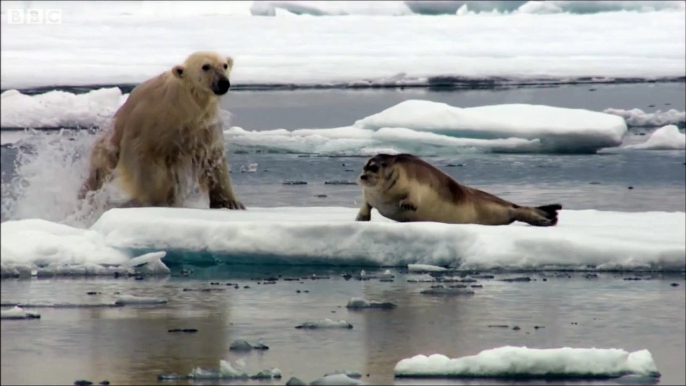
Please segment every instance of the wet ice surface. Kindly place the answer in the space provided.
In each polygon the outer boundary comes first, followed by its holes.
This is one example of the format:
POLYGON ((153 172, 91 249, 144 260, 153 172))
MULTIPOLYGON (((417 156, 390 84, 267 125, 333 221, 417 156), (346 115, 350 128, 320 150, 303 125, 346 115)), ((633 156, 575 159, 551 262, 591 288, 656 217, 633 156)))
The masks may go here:
MULTIPOLYGON (((446 384, 446 380, 393 379, 393 370, 398 361, 418 355, 442 354, 453 359, 508 345, 535 348, 616 348, 632 352, 645 349, 651 351, 663 384, 679 384, 685 382, 684 361, 684 333, 684 275, 668 276, 569 273, 525 274, 495 274, 493 279, 480 278, 468 285, 483 285, 470 296, 425 296, 419 292, 436 283, 409 283, 406 273, 392 269, 395 281, 342 279, 341 273, 359 274, 359 270, 329 270, 309 268, 219 266, 204 268, 194 267, 191 277, 177 277, 178 269, 165 279, 60 279, 2 280, 2 303, 87 303, 129 295, 169 299, 166 304, 95 308, 32 308, 42 319, 23 321, 7 320, 2 322, 2 383, 70 383, 77 379, 108 380, 114 384, 154 383, 161 374, 187 375, 195 368, 216 369, 220 359, 232 363, 243 359, 247 375, 274 368, 280 369, 283 379, 270 382, 282 384, 294 376, 308 383, 330 374, 344 371, 361 373, 361 381, 370 384, 446 384), (398 304, 394 309, 349 310, 344 306, 353 297, 398 304), (353 329, 293 329, 305 321, 328 319, 351 322, 353 329), (230 351, 231 343, 240 339, 269 346, 269 350, 230 351), (312 276, 312 272, 331 279, 287 281, 283 278, 312 276), (275 285, 261 285, 260 278, 282 275, 275 285), (198 329, 194 334, 170 334, 172 329, 198 329), (527 276, 531 281, 506 282, 500 279, 527 276), (42 362, 42 371, 31 371, 45 355, 52 359, 42 362), (183 291, 187 289, 220 288, 224 291, 183 291)), ((449 380, 454 384, 493 384, 492 380, 449 380)), ((368 270, 367 275, 380 275, 386 270, 368 270)))

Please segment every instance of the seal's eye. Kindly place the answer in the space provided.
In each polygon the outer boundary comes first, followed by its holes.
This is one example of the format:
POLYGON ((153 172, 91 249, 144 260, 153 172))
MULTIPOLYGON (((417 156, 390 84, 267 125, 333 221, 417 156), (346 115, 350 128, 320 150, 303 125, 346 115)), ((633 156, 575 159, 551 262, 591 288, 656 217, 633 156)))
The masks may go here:
POLYGON ((381 165, 382 167, 386 167, 387 166, 385 162, 382 162, 381 165))
POLYGON ((223 67, 224 69, 228 69, 228 64, 224 64, 223 67))
POLYGON ((206 64, 202 66, 202 70, 204 71, 208 71, 210 69, 210 65, 208 64, 206 64))
POLYGON ((376 173, 378 170, 378 166, 376 165, 372 165, 368 167, 367 170, 373 173, 376 173))

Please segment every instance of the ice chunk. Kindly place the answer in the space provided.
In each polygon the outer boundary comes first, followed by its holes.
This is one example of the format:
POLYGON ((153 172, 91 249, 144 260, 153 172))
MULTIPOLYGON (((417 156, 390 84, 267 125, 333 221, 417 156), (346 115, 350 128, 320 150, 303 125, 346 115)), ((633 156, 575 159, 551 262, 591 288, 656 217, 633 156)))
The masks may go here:
POLYGON ((395 377, 468 377, 513 378, 519 379, 548 377, 563 378, 595 378, 618 377, 631 374, 660 377, 650 352, 643 350, 630 353, 620 349, 573 348, 539 349, 507 346, 483 351, 476 355, 454 359, 438 354, 429 356, 419 355, 399 361, 394 369, 395 377))
POLYGON ((249 379, 248 375, 245 370, 245 366, 244 362, 240 360, 235 362, 233 365, 227 361, 221 360, 220 361, 218 370, 211 369, 207 369, 199 367, 194 369, 188 374, 188 378, 195 379, 249 379))
POLYGON ((385 128, 402 128, 418 131, 426 131, 452 137, 487 139, 502 139, 515 138, 540 141, 539 152, 594 152, 602 148, 619 146, 628 127, 622 118, 608 114, 579 109, 571 109, 540 105, 516 104, 497 105, 468 108, 460 108, 441 103, 422 100, 409 100, 400 103, 381 112, 355 122, 355 127, 374 130, 385 128))
POLYGON ((314 381, 309 384, 311 385, 360 385, 364 383, 359 380, 351 378, 345 374, 336 374, 332 375, 328 375, 314 381))
POLYGON ((358 372, 337 370, 330 373, 325 374, 324 377, 341 374, 343 374, 351 378, 357 378, 357 379, 361 378, 361 374, 358 372))
POLYGON ((590 210, 561 210, 558 226, 546 228, 533 227, 520 223, 499 227, 429 223, 395 223, 382 217, 374 209, 370 223, 355 222, 356 208, 326 207, 285 207, 267 208, 251 207, 249 211, 227 211, 172 208, 140 208, 114 209, 107 212, 87 231, 45 221, 27 220, 4 222, 2 228, 0 260, 7 270, 13 266, 59 262, 123 263, 143 251, 166 251, 167 264, 192 263, 211 257, 213 261, 225 263, 277 264, 355 266, 405 266, 409 264, 428 264, 466 270, 511 269, 523 270, 570 269, 684 271, 686 264, 686 215, 682 212, 614 212, 590 210))
POLYGON ((677 126, 669 125, 660 128, 653 132, 646 142, 638 144, 624 146, 622 149, 651 150, 682 150, 686 149, 686 134, 680 132, 677 126))
POLYGON ((344 320, 336 321, 327 318, 319 321, 309 321, 295 327, 298 329, 333 329, 337 328, 352 329, 353 325, 344 320))
POLYGON ((13 309, 0 311, 0 319, 33 319, 40 318, 40 314, 25 311, 21 308, 19 306, 15 306, 13 309))
POLYGON ((130 295, 121 295, 115 302, 115 304, 120 305, 148 305, 165 304, 169 301, 165 298, 161 297, 142 297, 130 295))
POLYGON ((640 109, 622 110, 624 109, 614 109, 610 108, 603 111, 604 113, 622 116, 630 127, 659 127, 667 125, 671 125, 684 124, 686 121, 686 111, 680 111, 673 109, 663 112, 659 110, 653 113, 646 113, 640 109))
POLYGON ((166 252, 153 252, 136 257, 125 263, 124 266, 129 267, 136 267, 136 271, 143 274, 156 275, 165 275, 171 273, 170 269, 160 260, 166 256, 166 252))
POLYGON ((374 308, 385 309, 392 309, 398 306, 390 302, 386 302, 370 301, 364 299, 352 297, 349 301, 346 306, 347 308, 352 309, 374 308))
POLYGON ((411 272, 440 272, 447 271, 447 269, 443 267, 436 266, 427 264, 408 264, 408 271, 411 272))
POLYGON ((279 379, 283 376, 282 375, 280 370, 276 368, 274 368, 267 370, 263 370, 249 377, 252 379, 279 379))
POLYGON ((474 291, 469 290, 461 288, 445 287, 438 287, 434 288, 430 288, 420 291, 421 294, 428 295, 454 296, 457 295, 473 295, 474 291))
POLYGON ((230 350, 237 351, 251 351, 254 347, 246 341, 244 340, 237 340, 233 342, 232 342, 230 346, 229 347, 230 350))

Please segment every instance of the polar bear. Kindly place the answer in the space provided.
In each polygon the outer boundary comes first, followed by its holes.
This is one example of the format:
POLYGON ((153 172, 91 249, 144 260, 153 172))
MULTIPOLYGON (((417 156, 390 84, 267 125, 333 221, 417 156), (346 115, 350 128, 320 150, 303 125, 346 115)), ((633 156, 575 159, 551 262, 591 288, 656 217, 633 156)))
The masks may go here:
POLYGON ((118 109, 113 118, 113 126, 95 143, 90 159, 90 169, 88 177, 80 191, 79 197, 84 198, 111 182, 124 191, 131 201, 122 206, 181 206, 189 184, 195 185, 209 200, 210 208, 246 209, 238 200, 233 191, 224 149, 222 122, 219 115, 220 98, 230 89, 229 76, 234 64, 232 57, 224 57, 212 52, 196 52, 187 57, 185 62, 135 87, 124 104, 118 109))

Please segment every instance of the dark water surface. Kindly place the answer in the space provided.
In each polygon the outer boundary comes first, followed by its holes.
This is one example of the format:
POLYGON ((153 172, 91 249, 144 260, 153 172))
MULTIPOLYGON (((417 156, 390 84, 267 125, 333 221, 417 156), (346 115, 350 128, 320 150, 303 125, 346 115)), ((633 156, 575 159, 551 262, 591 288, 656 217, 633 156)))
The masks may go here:
MULTIPOLYGON (((278 281, 275 285, 259 285, 248 277, 265 277, 256 273, 241 273, 240 267, 220 266, 196 270, 192 277, 137 281, 130 279, 86 279, 6 280, 2 282, 2 302, 92 302, 112 300, 116 293, 168 297, 167 305, 80 309, 34 308, 42 316, 40 320, 2 321, 2 384, 69 384, 77 379, 108 380, 114 384, 155 384, 159 373, 187 373, 197 366, 217 368, 220 360, 244 359, 250 374, 276 366, 283 372, 282 385, 292 375, 309 382, 336 370, 358 371, 366 383, 393 384, 393 368, 399 360, 421 354, 440 353, 452 358, 476 354, 482 350, 509 345, 537 348, 620 348, 630 352, 648 348, 662 376, 661 384, 684 384, 685 376, 684 276, 654 277, 639 281, 627 281, 615 274, 601 274, 599 278, 588 279, 582 274, 564 274, 528 275, 536 281, 509 284, 498 279, 515 275, 497 275, 495 279, 482 279, 475 295, 434 297, 418 293, 430 283, 410 283, 398 271, 394 282, 342 280, 340 271, 329 271, 331 280, 278 281), (355 327, 351 330, 298 330, 293 327, 306 321, 328 318, 347 321, 355 327), (351 297, 393 302, 399 306, 391 310, 348 311, 344 306, 351 297), (239 355, 227 348, 235 339, 244 339, 254 344, 261 338, 270 350, 239 355), (175 328, 196 328, 196 334, 179 334, 166 332, 175 328), (183 288, 222 288, 214 292, 184 292, 183 288), (491 328, 487 326, 508 324, 509 328, 491 328), (228 282, 239 284, 240 289, 224 285, 228 282), (102 295, 88 296, 87 291, 98 291, 102 295), (209 285, 213 281, 220 282, 221 287, 209 285)), ((314 271, 269 269, 271 275, 310 276, 314 271)), ((427 384, 420 380, 397 380, 397 384, 427 384)), ((450 381, 457 384, 472 382, 450 381)))

